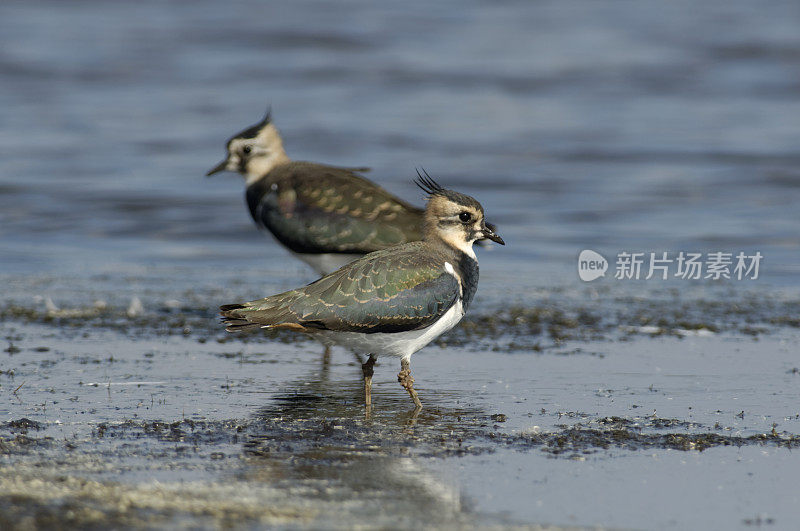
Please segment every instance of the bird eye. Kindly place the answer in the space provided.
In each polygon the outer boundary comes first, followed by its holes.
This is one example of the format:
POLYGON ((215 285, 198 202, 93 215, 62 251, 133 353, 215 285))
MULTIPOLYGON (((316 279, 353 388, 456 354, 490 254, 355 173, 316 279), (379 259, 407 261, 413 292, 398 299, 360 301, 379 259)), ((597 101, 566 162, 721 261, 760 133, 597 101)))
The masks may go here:
POLYGON ((461 222, 466 223, 470 222, 472 218, 471 214, 468 212, 461 212, 459 215, 459 220, 460 218, 461 222))
POLYGON ((252 150, 252 148, 250 145, 246 145, 242 148, 242 152, 245 154, 250 154, 252 150))

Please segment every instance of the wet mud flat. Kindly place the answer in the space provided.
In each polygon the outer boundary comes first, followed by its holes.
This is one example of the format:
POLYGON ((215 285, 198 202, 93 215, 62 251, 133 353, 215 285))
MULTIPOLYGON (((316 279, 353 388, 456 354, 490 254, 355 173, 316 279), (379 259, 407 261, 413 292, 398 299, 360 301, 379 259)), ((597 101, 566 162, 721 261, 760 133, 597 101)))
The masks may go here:
POLYGON ((598 312, 563 300, 473 315, 451 334, 414 356, 412 366, 425 408, 415 416, 397 381, 394 360, 379 360, 375 373, 374 406, 368 414, 361 404, 360 366, 353 355, 337 348, 329 365, 321 363, 321 346, 298 335, 235 335, 222 333, 211 309, 191 303, 181 304, 146 298, 140 308, 118 301, 54 309, 52 305, 9 301, 1 308, 3 349, 0 382, 5 404, 0 411, 0 523, 4 528, 197 527, 463 527, 745 528, 761 525, 788 529, 799 518, 796 449, 800 442, 800 366, 795 355, 798 338, 796 303, 749 300, 686 301, 660 313, 651 301, 611 300, 598 312))

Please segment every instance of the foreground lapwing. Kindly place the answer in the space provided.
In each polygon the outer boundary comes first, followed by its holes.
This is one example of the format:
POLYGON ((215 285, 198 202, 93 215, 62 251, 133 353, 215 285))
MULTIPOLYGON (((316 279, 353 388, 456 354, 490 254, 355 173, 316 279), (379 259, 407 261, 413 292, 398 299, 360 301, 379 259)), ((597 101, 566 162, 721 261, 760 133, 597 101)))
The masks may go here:
POLYGON ((282 139, 268 111, 262 121, 231 137, 227 143, 227 158, 206 174, 210 176, 221 171, 235 171, 245 177, 247 203, 252 218, 259 227, 269 230, 279 243, 323 276, 370 252, 421 239, 424 211, 400 199, 359 174, 368 168, 343 168, 309 162, 292 161, 285 152, 282 139))
POLYGON ((371 253, 304 287, 246 303, 221 306, 221 314, 228 331, 235 331, 254 327, 297 330, 321 337, 370 356, 363 366, 366 405, 371 405, 371 381, 376 357, 383 355, 400 357, 402 367, 397 379, 410 395, 417 409, 421 407, 410 372, 410 356, 456 325, 465 314, 477 289, 479 268, 472 244, 485 237, 504 246, 504 240, 485 224, 483 207, 472 197, 443 188, 425 173, 415 183, 429 195, 424 218, 424 239, 371 253))

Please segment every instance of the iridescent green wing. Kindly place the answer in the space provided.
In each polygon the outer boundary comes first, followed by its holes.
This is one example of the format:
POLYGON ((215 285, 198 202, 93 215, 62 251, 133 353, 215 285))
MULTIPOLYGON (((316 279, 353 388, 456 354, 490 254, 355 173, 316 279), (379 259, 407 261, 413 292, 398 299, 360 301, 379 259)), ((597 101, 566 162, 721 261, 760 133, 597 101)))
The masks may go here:
POLYGON ((455 304, 460 294, 460 285, 454 276, 446 271, 444 259, 434 253, 425 253, 424 245, 419 242, 370 254, 327 276, 303 288, 244 304, 223 308, 228 325, 246 325, 250 323, 279 327, 360 332, 367 333, 412 331, 430 326, 455 304))
POLYGON ((455 277, 445 270, 444 260, 437 256, 418 252, 421 246, 411 244, 400 251, 396 248, 370 255, 302 289, 304 298, 298 299, 295 308, 298 313, 306 309, 301 322, 305 327, 317 327, 331 330, 354 331, 369 333, 380 332, 398 332, 425 328, 437 320, 455 303, 459 295, 459 284, 455 277))
POLYGON ((273 171, 268 182, 264 181, 248 188, 248 203, 255 220, 267 228, 286 246, 295 252, 306 253, 346 253, 363 254, 395 245, 421 239, 423 211, 408 204, 350 170, 309 163, 298 162, 286 165, 273 171))

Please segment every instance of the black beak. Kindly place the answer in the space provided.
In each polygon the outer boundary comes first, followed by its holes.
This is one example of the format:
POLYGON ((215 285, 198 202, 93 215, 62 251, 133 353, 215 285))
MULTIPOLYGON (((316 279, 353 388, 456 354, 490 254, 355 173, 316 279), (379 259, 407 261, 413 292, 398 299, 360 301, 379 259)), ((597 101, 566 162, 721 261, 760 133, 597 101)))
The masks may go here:
POLYGON ((225 159, 220 163, 212 169, 206 173, 207 177, 222 171, 224 171, 227 169, 228 159, 225 159))
POLYGON ((482 228, 483 237, 501 245, 505 245, 504 240, 500 236, 495 233, 495 226, 492 224, 487 224, 482 228))

